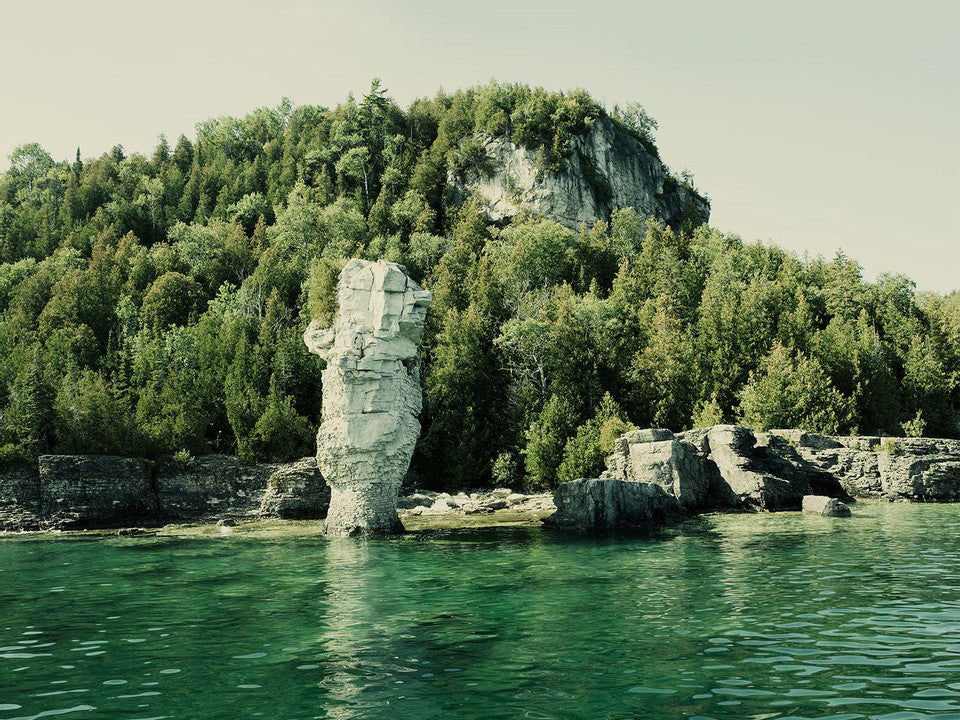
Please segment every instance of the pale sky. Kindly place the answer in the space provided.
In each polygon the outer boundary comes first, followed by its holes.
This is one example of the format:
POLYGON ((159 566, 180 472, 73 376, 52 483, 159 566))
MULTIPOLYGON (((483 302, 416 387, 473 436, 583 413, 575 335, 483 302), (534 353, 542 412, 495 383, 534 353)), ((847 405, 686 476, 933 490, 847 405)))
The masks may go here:
POLYGON ((659 121, 658 144, 665 162, 676 170, 688 168, 713 202, 712 223, 722 230, 829 257, 841 248, 862 263, 869 279, 884 271, 906 273, 924 290, 960 290, 960 2, 953 0, 785 2, 774 0, 655 2, 520 0, 461 3, 453 0, 188 0, 29 0, 0 0, 0 158, 25 141, 39 141, 58 159, 100 154, 119 142, 129 151, 150 152, 161 132, 173 141, 201 120, 225 114, 239 115, 287 96, 299 104, 335 105, 351 90, 360 95, 378 75, 402 107, 412 99, 495 79, 562 89, 582 87, 609 105, 637 100, 659 121))

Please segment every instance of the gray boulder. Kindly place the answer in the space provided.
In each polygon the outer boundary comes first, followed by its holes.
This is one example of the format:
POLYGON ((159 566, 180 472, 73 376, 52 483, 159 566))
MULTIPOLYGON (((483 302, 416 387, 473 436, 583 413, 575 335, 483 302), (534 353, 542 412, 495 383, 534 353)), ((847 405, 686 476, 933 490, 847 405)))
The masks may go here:
POLYGON ((809 482, 801 473, 785 478, 783 470, 793 469, 788 463, 783 463, 767 441, 758 448, 758 438, 749 428, 729 425, 719 425, 710 428, 707 434, 709 449, 709 460, 716 466, 717 478, 715 497, 722 502, 757 510, 795 509, 799 507, 804 494, 809 493, 809 482))
POLYGON ((607 460, 607 470, 602 476, 627 481, 658 484, 687 510, 731 509, 775 510, 799 509, 802 497, 808 494, 821 494, 847 499, 848 495, 836 478, 802 457, 788 440, 773 434, 756 434, 748 427, 719 425, 708 429, 690 431, 676 435, 668 430, 650 429, 629 432, 619 438, 607 460))
POLYGON ((590 530, 624 528, 646 528, 665 524, 683 518, 685 512, 675 496, 669 493, 659 484, 632 482, 611 478, 582 479, 561 483, 554 492, 555 513, 544 520, 545 524, 556 528, 590 530))
POLYGON ((47 455, 40 457, 38 463, 42 515, 51 526, 95 528, 111 527, 138 522, 156 522, 158 515, 157 499, 152 487, 150 470, 145 460, 113 456, 47 455))
POLYGON ((294 462, 281 465, 269 478, 266 489, 261 500, 259 511, 261 515, 290 519, 321 519, 326 516, 330 500, 330 489, 318 469, 315 457, 308 457, 294 462))
POLYGON ((690 509, 703 508, 708 502, 710 479, 702 455, 695 445, 677 438, 671 431, 662 429, 645 429, 630 432, 620 437, 615 443, 613 451, 607 459, 607 470, 603 476, 624 481, 645 482, 656 484, 675 497, 683 507, 690 509))
POLYGON ((802 512, 809 514, 813 514, 828 517, 851 517, 851 510, 847 505, 836 499, 824 496, 809 495, 802 498, 802 512))

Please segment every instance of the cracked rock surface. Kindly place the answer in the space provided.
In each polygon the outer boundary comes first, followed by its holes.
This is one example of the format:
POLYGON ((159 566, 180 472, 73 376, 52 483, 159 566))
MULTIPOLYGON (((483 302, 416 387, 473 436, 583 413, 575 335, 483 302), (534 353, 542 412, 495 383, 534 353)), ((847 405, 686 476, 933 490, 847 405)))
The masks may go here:
POLYGON ((317 465, 332 490, 326 525, 327 535, 344 536, 393 533, 403 530, 396 512, 398 493, 420 431, 419 417, 422 401, 416 352, 431 297, 408 276, 404 268, 391 262, 352 259, 342 268, 337 289, 338 311, 333 326, 326 328, 312 322, 303 337, 309 350, 327 361, 323 374, 323 420, 317 436, 317 465))

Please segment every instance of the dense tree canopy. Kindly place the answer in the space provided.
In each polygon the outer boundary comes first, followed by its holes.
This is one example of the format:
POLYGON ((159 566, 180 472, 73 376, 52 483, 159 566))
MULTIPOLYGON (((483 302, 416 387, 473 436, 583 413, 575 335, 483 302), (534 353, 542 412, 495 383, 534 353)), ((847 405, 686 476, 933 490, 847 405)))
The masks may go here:
MULTIPOLYGON (((606 221, 574 232, 548 219, 520 219, 505 227, 490 226, 473 200, 457 206, 447 194, 449 175, 485 171, 481 137, 498 133, 538 151, 543 173, 564 167, 571 139, 607 111, 582 91, 562 93, 495 83, 398 107, 376 81, 366 95, 332 108, 290 105, 200 123, 195 139, 161 140, 151 156, 127 155, 119 146, 100 157, 57 163, 36 143, 17 148, 0 184, 0 463, 51 451, 130 454, 234 452, 247 459, 275 460, 310 454, 320 416, 321 362, 306 352, 300 335, 311 317, 331 319, 336 275, 348 257, 384 258, 403 263, 434 296, 423 343, 424 429, 413 463, 425 483, 447 487, 521 481, 538 488, 602 469, 603 456, 618 433, 632 426, 663 426, 678 430, 721 421, 800 426, 819 431, 957 436, 960 368, 960 295, 919 295, 907 278, 891 274, 869 284, 851 258, 805 260, 772 246, 746 243, 705 226, 668 228, 625 207, 606 221)), ((652 149, 655 122, 637 105, 610 115, 652 149)))

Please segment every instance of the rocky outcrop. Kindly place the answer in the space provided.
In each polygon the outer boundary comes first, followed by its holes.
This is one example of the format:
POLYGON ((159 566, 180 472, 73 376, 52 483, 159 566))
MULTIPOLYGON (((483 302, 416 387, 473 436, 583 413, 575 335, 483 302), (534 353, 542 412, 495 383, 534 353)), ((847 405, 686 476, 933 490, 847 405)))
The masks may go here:
POLYGON ((111 456, 49 455, 40 457, 38 463, 41 498, 40 513, 48 523, 61 527, 98 528, 115 527, 127 524, 156 522, 158 515, 157 500, 152 487, 150 469, 144 460, 111 456))
POLYGON ((0 530, 24 531, 29 530, 39 530, 42 526, 42 519, 40 515, 41 497, 38 467, 34 465, 18 465, 0 470, 0 530))
POLYGON ((686 513, 675 496, 656 483, 626 481, 610 478, 580 479, 560 484, 554 493, 555 513, 543 521, 547 526, 564 529, 604 529, 653 527, 666 524, 683 517, 686 513))
POLYGON ((852 513, 849 507, 837 499, 824 496, 808 495, 803 498, 802 503, 802 512, 826 517, 850 517, 852 513))
POLYGON ((580 480, 562 484, 554 493, 557 515, 550 524, 567 527, 596 528, 621 527, 636 522, 647 526, 657 518, 668 521, 689 513, 715 509, 754 510, 799 510, 804 495, 819 494, 847 500, 848 495, 836 478, 803 458, 785 438, 765 433, 755 433, 747 427, 723 425, 679 434, 663 429, 635 430, 620 437, 607 460, 608 470, 597 480, 580 480))
POLYGON ((287 519, 321 519, 326 517, 330 499, 330 489, 318 469, 315 457, 309 457, 280 467, 269 477, 266 490, 262 497, 259 510, 260 515, 287 519))
MULTIPOLYGON (((804 460, 789 443, 782 438, 768 433, 755 433, 748 427, 721 425, 710 428, 706 433, 708 459, 716 468, 718 490, 714 492, 714 507, 728 506, 757 510, 799 510, 803 495, 820 494, 849 500, 848 494, 836 478, 804 460)), ((698 434, 694 431, 686 435, 694 438, 698 434)))
POLYGON ((411 280, 402 266, 382 261, 374 262, 352 259, 342 269, 337 288, 338 310, 333 327, 323 328, 312 322, 303 336, 309 350, 327 361, 323 374, 323 421, 317 435, 317 464, 332 489, 326 524, 326 533, 333 535, 379 534, 403 531, 396 512, 397 496, 420 431, 418 417, 422 403, 417 356, 417 347, 431 296, 411 280))
POLYGON ((603 476, 626 482, 639 482, 656 484, 678 500, 681 506, 690 509, 707 507, 710 501, 713 475, 706 464, 704 450, 697 444, 688 442, 666 429, 644 429, 630 432, 617 439, 611 454, 607 459, 607 470, 603 476))
POLYGON ((329 489, 317 468, 315 458, 306 458, 292 463, 249 465, 229 456, 212 455, 183 460, 167 457, 152 463, 141 459, 105 456, 41 456, 37 464, 20 466, 0 471, 0 532, 125 527, 136 525, 155 526, 170 522, 198 522, 245 516, 322 519, 329 500, 329 489))
POLYGON ((440 493, 428 490, 417 490, 401 496, 398 501, 398 507, 404 516, 459 514, 467 515, 486 514, 504 510, 522 512, 539 513, 555 510, 552 495, 546 493, 532 494, 519 493, 507 488, 496 488, 492 490, 463 491, 452 495, 445 492, 440 493))
POLYGON ((604 476, 626 481, 656 483, 676 497, 683 507, 692 511, 726 508, 765 510, 798 509, 803 495, 815 493, 844 498, 848 496, 836 478, 805 460, 788 441, 781 437, 765 433, 755 433, 745 426, 719 425, 708 429, 676 434, 664 429, 650 429, 633 431, 622 436, 616 441, 604 476))
POLYGON ((590 226, 598 220, 608 220, 614 208, 634 207, 641 216, 653 216, 675 227, 687 219, 697 225, 708 222, 710 206, 704 197, 675 180, 661 161, 644 147, 638 139, 606 117, 597 118, 587 133, 572 138, 565 169, 559 173, 542 169, 535 151, 513 143, 505 137, 487 138, 484 142, 487 168, 485 172, 475 172, 466 177, 449 177, 454 197, 462 199, 472 194, 482 199, 489 217, 493 222, 505 222, 523 211, 547 217, 576 230, 583 222, 590 226))
POLYGON ((851 495, 918 502, 947 502, 960 500, 960 441, 930 438, 913 438, 824 436, 792 430, 775 430, 771 432, 782 437, 793 444, 803 459, 839 480, 851 495))

